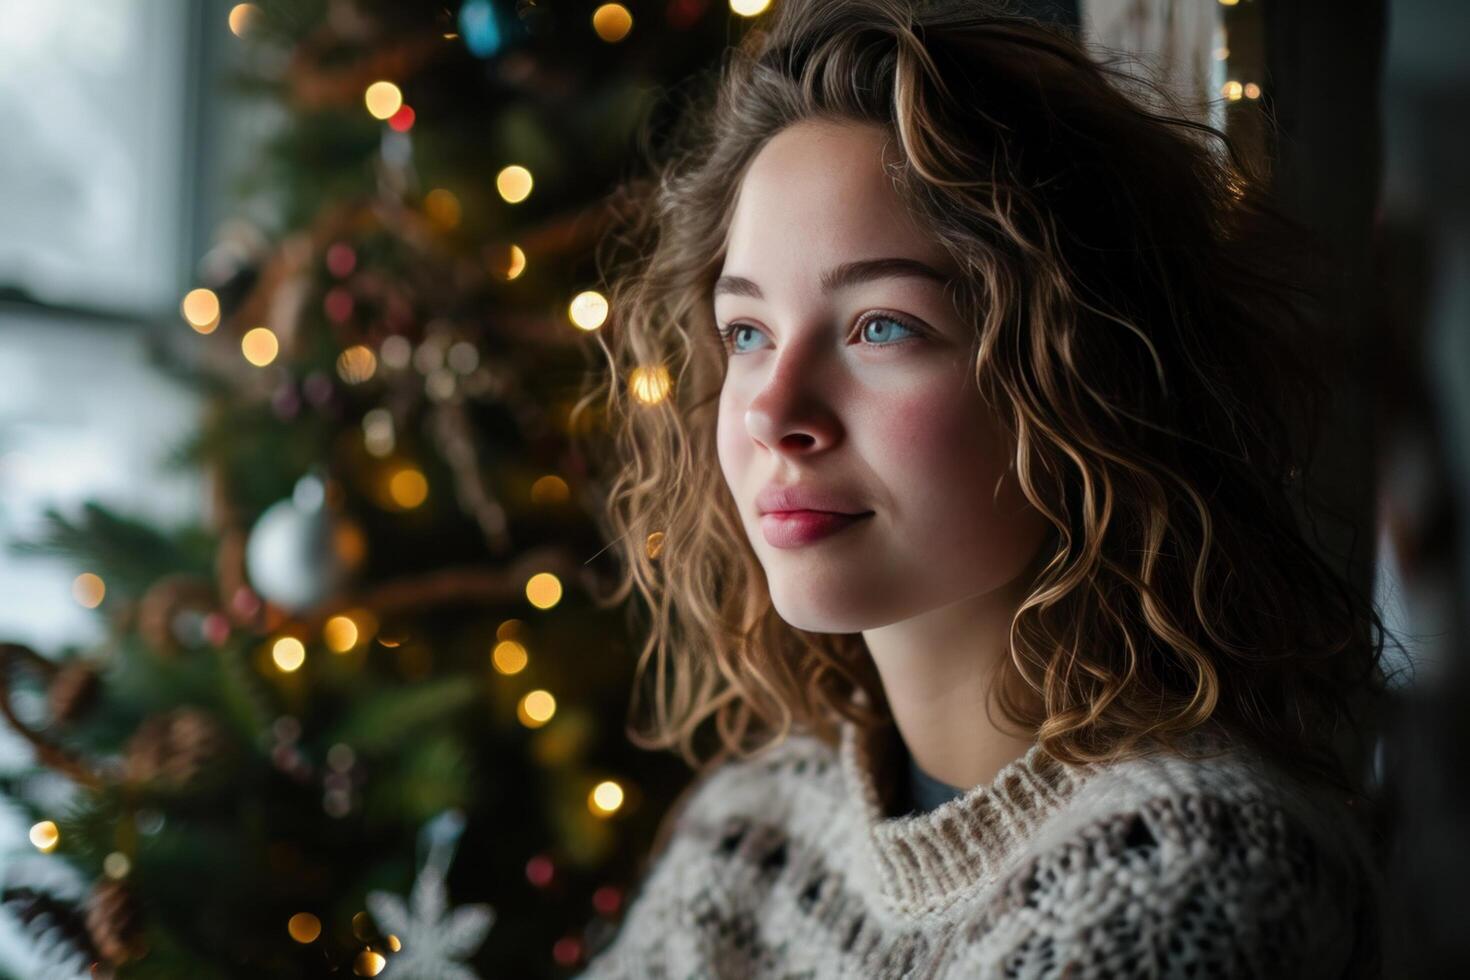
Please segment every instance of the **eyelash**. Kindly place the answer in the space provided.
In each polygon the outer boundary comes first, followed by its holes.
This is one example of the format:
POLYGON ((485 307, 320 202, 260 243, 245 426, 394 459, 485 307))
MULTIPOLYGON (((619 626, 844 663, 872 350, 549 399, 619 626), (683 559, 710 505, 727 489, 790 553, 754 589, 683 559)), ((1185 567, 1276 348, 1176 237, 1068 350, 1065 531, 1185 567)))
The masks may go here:
MULTIPOLYGON (((907 318, 884 312, 875 312, 861 318, 854 331, 860 338, 868 323, 885 320, 896 323, 916 336, 891 342, 870 344, 869 346, 884 347, 902 346, 905 342, 923 337, 923 331, 907 318)), ((755 326, 740 321, 736 321, 722 328, 716 323, 715 332, 723 349, 727 354, 734 355, 747 352, 735 351, 733 338, 737 330, 747 327, 754 330, 755 326)))

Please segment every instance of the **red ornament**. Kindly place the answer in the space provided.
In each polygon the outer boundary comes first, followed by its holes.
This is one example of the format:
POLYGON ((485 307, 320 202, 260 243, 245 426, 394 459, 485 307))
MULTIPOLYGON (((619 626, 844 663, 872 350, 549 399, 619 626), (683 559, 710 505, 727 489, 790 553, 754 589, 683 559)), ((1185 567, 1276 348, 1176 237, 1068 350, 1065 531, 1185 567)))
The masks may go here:
POLYGON ((700 18, 704 16, 707 6, 707 0, 670 0, 666 8, 666 20, 670 27, 676 30, 686 30, 694 26, 700 18))
POLYGON ((357 260, 356 253, 352 246, 344 242, 338 242, 329 247, 326 253, 325 260, 329 272, 337 278, 344 278, 351 274, 355 268, 357 260))
POLYGON ((351 292, 344 287, 338 286, 328 291, 324 299, 324 308, 327 316, 335 323, 341 324, 347 321, 352 315, 354 307, 354 300, 351 292))
POLYGON ((599 914, 610 917, 615 915, 622 904, 623 896, 621 889, 611 885, 604 885, 595 890, 592 896, 592 903, 595 909, 599 914))
POLYGON ((247 586, 240 586, 231 598, 231 609, 236 614, 237 620, 248 620, 255 616, 261 609, 262 603, 259 597, 247 586))
POLYGON ((416 115, 412 107, 405 103, 388 119, 388 125, 397 132, 407 132, 412 128, 416 115))
POLYGON ((581 940, 574 936, 564 936, 555 943, 552 952, 553 958, 560 966, 570 966, 576 964, 582 956, 583 946, 581 940))
POLYGON ((208 642, 216 647, 221 647, 227 642, 231 629, 229 621, 226 617, 216 612, 211 612, 204 618, 203 627, 203 633, 208 642))
POLYGON ((537 887, 545 887, 550 884, 555 872, 554 865, 550 858, 544 855, 536 855, 529 860, 526 865, 526 875, 529 882, 537 887))

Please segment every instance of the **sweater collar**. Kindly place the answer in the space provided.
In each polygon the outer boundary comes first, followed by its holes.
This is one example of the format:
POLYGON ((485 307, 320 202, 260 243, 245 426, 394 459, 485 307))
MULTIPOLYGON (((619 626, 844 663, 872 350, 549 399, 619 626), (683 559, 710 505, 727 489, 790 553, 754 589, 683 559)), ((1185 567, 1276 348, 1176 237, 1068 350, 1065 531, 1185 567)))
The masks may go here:
POLYGON ((889 816, 890 800, 879 787, 891 788, 906 775, 894 770, 902 761, 896 748, 897 732, 891 722, 866 730, 845 719, 841 722, 840 765, 847 795, 858 812, 870 870, 881 893, 894 912, 906 916, 925 916, 944 909, 976 884, 998 874, 1007 858, 1043 821, 1063 805, 1098 767, 1094 765, 1072 766, 1059 762, 1035 744, 1023 756, 1002 768, 990 784, 978 786, 928 812, 902 816, 889 816))

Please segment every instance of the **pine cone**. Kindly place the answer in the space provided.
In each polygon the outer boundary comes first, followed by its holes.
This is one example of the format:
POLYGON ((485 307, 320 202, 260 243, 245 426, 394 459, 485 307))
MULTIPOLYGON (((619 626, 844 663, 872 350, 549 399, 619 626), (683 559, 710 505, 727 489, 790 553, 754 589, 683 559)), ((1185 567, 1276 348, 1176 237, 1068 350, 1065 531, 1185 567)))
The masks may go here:
POLYGON ((125 749, 124 778, 130 782, 141 783, 157 781, 174 788, 182 788, 197 783, 200 777, 223 753, 227 743, 220 726, 208 713, 196 708, 185 706, 164 714, 147 718, 129 740, 125 749))
POLYGON ((138 901, 129 888, 122 882, 103 878, 96 882, 86 901, 86 925, 93 944, 103 957, 115 965, 120 965, 143 955, 146 951, 142 914, 138 901))
POLYGON ((65 724, 75 721, 87 712, 96 701, 100 687, 97 669, 94 664, 81 660, 71 660, 61 665, 49 684, 47 693, 52 721, 57 724, 65 724))

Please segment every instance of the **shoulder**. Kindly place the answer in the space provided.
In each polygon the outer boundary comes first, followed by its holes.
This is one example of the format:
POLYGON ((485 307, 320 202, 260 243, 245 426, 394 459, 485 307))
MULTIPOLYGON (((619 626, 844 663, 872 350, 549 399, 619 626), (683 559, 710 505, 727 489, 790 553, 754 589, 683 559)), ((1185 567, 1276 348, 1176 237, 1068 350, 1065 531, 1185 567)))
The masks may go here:
POLYGON ((1308 791, 1253 754, 1231 749, 1214 759, 1193 759, 1168 753, 1104 766, 1022 848, 1012 869, 968 930, 973 954, 991 969, 1018 968, 1017 976, 1227 977, 1242 976, 1345 977, 1367 951, 1353 946, 1373 914, 1375 888, 1361 840, 1347 828, 1349 813, 1333 813, 1330 798, 1308 791))
POLYGON ((663 853, 671 841, 697 827, 707 832, 741 822, 743 817, 759 814, 768 823, 824 810, 823 803, 835 805, 834 782, 839 776, 836 750, 811 734, 792 733, 749 756, 729 758, 699 773, 667 809, 651 851, 655 857, 663 853))

